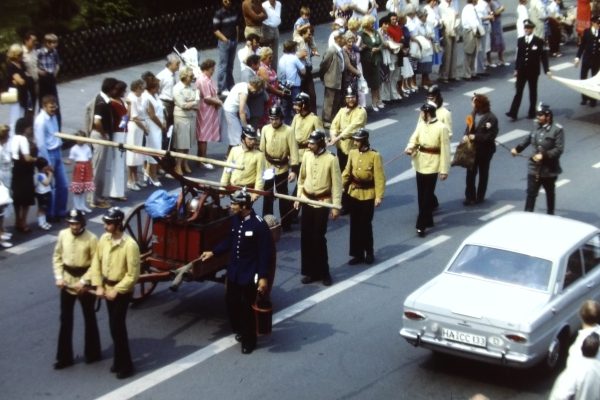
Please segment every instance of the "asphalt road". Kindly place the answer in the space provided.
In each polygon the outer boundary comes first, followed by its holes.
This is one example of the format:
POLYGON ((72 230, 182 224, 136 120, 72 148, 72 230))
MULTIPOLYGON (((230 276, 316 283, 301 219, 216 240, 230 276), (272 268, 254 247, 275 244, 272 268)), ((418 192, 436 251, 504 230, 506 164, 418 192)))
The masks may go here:
MULTIPOLYGON (((299 270, 299 226, 283 236, 278 246, 278 268, 272 297, 277 311, 273 335, 259 339, 259 348, 250 356, 243 355, 231 336, 226 316, 222 285, 210 283, 183 283, 178 293, 171 293, 163 283, 144 304, 130 307, 128 323, 136 376, 120 382, 109 372, 113 350, 104 306, 99 315, 104 361, 90 365, 83 364, 82 314, 77 313, 73 347, 79 355, 74 366, 61 371, 52 370, 58 332, 59 298, 52 279, 51 260, 55 230, 49 236, 37 233, 11 251, 0 251, 0 337, 0 399, 58 398, 63 399, 123 399, 135 397, 143 399, 234 398, 261 399, 384 399, 467 399, 478 391, 493 399, 542 399, 548 396, 554 378, 451 357, 434 357, 429 351, 412 347, 397 334, 401 326, 402 304, 408 294, 440 272, 465 237, 484 224, 498 210, 523 210, 526 184, 526 159, 513 157, 499 146, 491 167, 487 202, 470 208, 463 207, 465 170, 453 167, 447 181, 438 183, 436 192, 441 205, 435 216, 436 225, 423 240, 415 236, 416 188, 408 157, 402 156, 385 166, 388 184, 383 204, 375 213, 375 265, 348 266, 348 216, 329 223, 328 246, 334 286, 325 288, 319 284, 301 285, 299 270)), ((561 159, 563 170, 557 191, 557 214, 598 225, 600 217, 596 209, 599 190, 594 184, 600 172, 594 165, 600 162, 600 116, 596 109, 579 106, 580 95, 542 75, 539 82, 539 100, 549 103, 566 133, 566 150, 561 159)), ((524 119, 528 102, 525 95, 518 122, 511 123, 505 116, 514 93, 512 66, 497 68, 481 81, 443 85, 443 96, 454 116, 454 143, 460 140, 473 92, 487 94, 500 121, 500 140, 512 148, 532 126, 532 121, 524 119)), ((402 152, 414 128, 424 96, 422 92, 376 114, 368 114, 372 146, 381 153, 385 163, 402 152)), ((557 76, 576 78, 579 70, 565 64, 573 61, 575 47, 563 47, 564 58, 550 60, 557 76)), ((143 200, 148 194, 143 192, 131 194, 127 206, 143 200)), ((217 180, 221 172, 202 172, 195 176, 217 180)), ((95 234, 102 234, 102 225, 91 221, 88 226, 95 234)), ((545 197, 539 197, 536 212, 545 212, 545 197)), ((515 32, 506 33, 507 43, 514 43, 515 32)), ((165 180, 167 190, 176 189, 176 183, 165 180)), ((505 58, 512 62, 515 54, 507 53, 505 58)), ((317 82, 317 91, 322 97, 322 86, 317 82)))

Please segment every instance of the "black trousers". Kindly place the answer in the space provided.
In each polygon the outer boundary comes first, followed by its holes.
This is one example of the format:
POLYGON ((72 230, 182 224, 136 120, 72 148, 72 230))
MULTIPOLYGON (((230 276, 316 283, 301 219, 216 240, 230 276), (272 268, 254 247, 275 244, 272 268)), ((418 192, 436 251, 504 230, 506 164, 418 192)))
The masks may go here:
POLYGON ((126 294, 118 294, 113 301, 106 300, 109 319, 109 326, 114 345, 114 360, 113 365, 116 372, 127 372, 132 370, 133 366, 130 352, 126 322, 126 317, 132 295, 131 292, 126 294))
POLYGON ((309 75, 301 80, 301 91, 309 95, 311 106, 310 111, 316 115, 317 115, 317 100, 316 93, 312 76, 309 75))
POLYGON ((416 223, 416 229, 421 230, 434 226, 432 213, 435 205, 435 191, 438 175, 437 173, 429 174, 424 174, 417 172, 416 175, 418 202, 419 211, 416 223))
MULTIPOLYGON (((337 148, 337 156, 340 168, 340 170, 342 174, 345 169, 348 162, 348 155, 344 153, 341 149, 337 148)), ((344 191, 342 194, 342 208, 346 210, 350 209, 349 198, 350 196, 344 191)))
POLYGON ((329 208, 322 207, 316 208, 310 205, 304 205, 302 215, 301 238, 301 274, 304 276, 310 276, 316 278, 322 278, 329 275, 329 270, 327 244, 326 234, 329 215, 329 208))
POLYGON ((537 90, 538 76, 522 76, 525 74, 518 74, 516 84, 516 92, 509 112, 512 116, 517 117, 523 94, 524 90, 526 84, 528 84, 529 90, 530 105, 528 113, 528 117, 535 117, 535 110, 537 98, 537 90))
POLYGON ((536 181, 536 176, 532 174, 528 174, 527 185, 527 198, 524 212, 525 211, 533 212, 540 187, 543 187, 546 193, 547 207, 547 214, 554 215, 555 205, 555 184, 558 177, 539 178, 536 181))
POLYGON ((62 120, 61 115, 61 111, 59 105, 57 86, 56 79, 53 74, 47 74, 43 76, 40 74, 38 83, 39 85, 39 104, 40 110, 42 107, 42 101, 44 96, 51 95, 55 97, 57 101, 57 106, 56 115, 58 123, 59 129, 60 130, 62 126, 61 123, 62 120))
MULTIPOLYGON (((591 77, 595 76, 600 70, 600 65, 594 65, 594 63, 587 61, 588 56, 587 58, 584 54, 581 65, 580 80, 584 80, 588 78, 588 74, 591 70, 591 77)), ((589 101, 593 104, 596 104, 596 100, 582 94, 582 100, 589 101)))
MULTIPOLYGON (((300 211, 302 207, 302 203, 300 203, 300 205, 298 209, 294 209, 290 216, 293 219, 297 219, 299 215, 300 211)), ((298 179, 296 179, 296 184, 293 190, 291 195, 295 197, 297 197, 298 189, 298 179)), ((299 163, 298 171, 299 169, 300 171, 302 164, 303 163, 299 163)))
MULTIPOLYGON (((275 176, 275 179, 265 180, 264 185, 264 191, 273 191, 275 185, 275 191, 280 194, 288 195, 289 193, 287 181, 289 176, 289 171, 275 176)), ((291 226, 293 217, 290 212, 293 208, 293 204, 290 200, 278 199, 279 203, 280 218, 282 218, 282 228, 288 228, 291 226)), ((268 196, 263 196, 263 216, 271 214, 272 215, 274 211, 274 197, 268 196)))
POLYGON ((484 200, 487 189, 489 174, 490 163, 493 156, 493 152, 490 156, 486 155, 476 156, 474 165, 472 169, 467 169, 466 176, 466 183, 465 196, 467 200, 484 200), (476 178, 479 173, 479 183, 476 187, 476 178))
MULTIPOLYGON (((175 105, 173 101, 160 100, 164 106, 165 118, 166 126, 168 131, 169 127, 174 125, 174 111, 175 105)), ((164 150, 171 150, 173 147, 173 139, 174 133, 170 139, 166 135, 166 133, 163 133, 163 137, 162 148, 164 150)))
POLYGON ((359 200, 353 197, 349 196, 350 210, 350 249, 349 253, 351 257, 355 257, 362 258, 366 255, 373 255, 374 251, 373 246, 373 234, 372 223, 375 208, 374 199, 366 200, 359 200))
POLYGON ((101 348, 99 332, 96 318, 95 307, 96 296, 86 293, 79 296, 71 294, 65 290, 61 290, 60 295, 60 325, 57 354, 56 357, 57 361, 66 363, 73 361, 73 351, 72 340, 75 302, 79 299, 84 317, 85 327, 85 343, 84 352, 86 359, 93 360, 101 358, 101 348))
POLYGON ((257 339, 256 332, 256 325, 255 314, 252 305, 256 298, 257 294, 257 286, 252 282, 248 284, 242 285, 232 282, 228 280, 226 292, 226 305, 231 326, 234 333, 242 335, 242 346, 248 346, 255 347, 257 339))

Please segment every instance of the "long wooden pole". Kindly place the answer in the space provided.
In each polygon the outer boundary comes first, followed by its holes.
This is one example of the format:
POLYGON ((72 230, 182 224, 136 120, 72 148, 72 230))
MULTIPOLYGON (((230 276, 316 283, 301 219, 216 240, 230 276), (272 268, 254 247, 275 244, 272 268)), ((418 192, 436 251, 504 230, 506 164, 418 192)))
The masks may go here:
MULTIPOLYGON (((340 210, 342 206, 338 206, 330 203, 321 202, 304 198, 290 196, 272 192, 267 193, 274 195, 274 197, 292 201, 298 201, 298 202, 315 206, 323 207, 340 210)), ((243 187, 234 185, 223 185, 219 182, 212 181, 194 178, 185 177, 186 179, 205 185, 220 188, 225 187, 231 190, 238 190, 243 189, 243 187)), ((254 193, 265 195, 266 192, 249 188, 246 188, 247 192, 254 193)))
MULTIPOLYGON (((158 156, 166 156, 167 151, 160 149, 153 149, 145 147, 126 144, 115 143, 111 141, 82 137, 61 133, 55 133, 55 136, 67 140, 79 141, 88 143, 120 148, 121 147, 127 150, 135 152, 149 153, 158 156)), ((244 170, 244 166, 207 158, 195 156, 183 153, 169 151, 169 155, 175 158, 186 159, 192 161, 198 161, 223 167, 244 170)))

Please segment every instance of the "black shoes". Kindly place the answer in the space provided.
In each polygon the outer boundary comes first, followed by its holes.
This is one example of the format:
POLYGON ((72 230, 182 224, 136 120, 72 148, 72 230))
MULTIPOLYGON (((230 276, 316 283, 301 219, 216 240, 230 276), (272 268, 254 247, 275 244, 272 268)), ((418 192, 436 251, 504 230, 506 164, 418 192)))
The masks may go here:
POLYGON ((466 206, 471 206, 474 202, 473 200, 467 199, 463 201, 463 205, 466 206))
POLYGON ((509 117, 511 120, 511 122, 513 122, 517 120, 517 117, 509 112, 505 113, 505 115, 509 117))
POLYGON ((103 358, 100 355, 99 356, 91 357, 86 357, 85 362, 87 364, 91 364, 95 362, 99 361, 103 358))
POLYGON ((354 257, 347 263, 350 265, 356 265, 361 263, 365 261, 365 259, 361 257, 354 257))
POLYGON ((241 342, 242 340, 242 336, 241 334, 237 334, 235 335, 235 339, 237 342, 241 342))
POLYGON ((54 369, 56 370, 60 370, 71 366, 74 364, 73 360, 69 360, 71 361, 58 361, 53 364, 54 369))
POLYGON ((322 282, 324 286, 331 286, 332 284, 332 279, 330 275, 331 274, 328 274, 322 278, 322 282))
POLYGON ((373 263, 374 261, 374 255, 372 254, 368 254, 365 259, 365 263, 369 265, 373 263))
POLYGON ((306 276, 302 278, 301 281, 302 284, 309 284, 317 281, 321 279, 319 278, 310 276, 306 276))
POLYGON ((117 372, 114 366, 115 365, 111 365, 110 370, 109 369, 110 373, 115 373, 117 372))
POLYGON ((255 348, 257 346, 253 346, 247 345, 246 346, 242 345, 242 349, 241 350, 242 354, 251 354, 255 348))
POLYGON ((480 204, 484 202, 484 199, 477 199, 473 202, 476 204, 480 204))
POLYGON ((425 229, 417 229, 417 233, 418 237, 423 238, 425 237, 425 229))
POLYGON ((129 370, 121 371, 116 373, 116 378, 119 379, 125 379, 131 377, 133 374, 133 370, 131 369, 129 370))

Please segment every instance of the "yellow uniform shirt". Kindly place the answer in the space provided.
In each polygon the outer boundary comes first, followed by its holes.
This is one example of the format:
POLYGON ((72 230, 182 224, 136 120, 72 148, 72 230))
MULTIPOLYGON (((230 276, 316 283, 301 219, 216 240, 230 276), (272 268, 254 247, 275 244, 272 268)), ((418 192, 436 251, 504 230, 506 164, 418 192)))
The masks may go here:
POLYGON ((304 117, 299 113, 295 115, 291 125, 292 130, 294 133, 297 144, 298 142, 299 154, 299 160, 302 160, 303 155, 308 149, 308 143, 307 141, 311 133, 316 130, 324 130, 322 119, 311 112, 304 117))
POLYGON ((345 169, 342 174, 342 181, 343 187, 347 188, 347 192, 350 196, 359 200, 371 200, 377 198, 383 199, 385 189, 386 179, 381 156, 379 153, 371 149, 362 152, 357 149, 354 149, 349 152, 348 162, 345 169))
POLYGON ((256 149, 249 150, 242 145, 232 147, 226 162, 244 166, 244 170, 240 170, 231 168, 224 168, 221 180, 221 184, 225 185, 230 184, 240 186, 250 186, 254 185, 253 188, 257 190, 263 190, 264 186, 262 175, 265 169, 265 161, 263 153, 256 149))
MULTIPOLYGON (((73 235, 70 229, 65 229, 60 231, 53 255, 53 268, 55 279, 63 279, 66 285, 73 286, 82 279, 90 285, 90 267, 92 263, 92 259, 98 244, 98 240, 97 236, 87 230, 77 236, 73 235), (74 276, 65 268, 65 264, 69 268, 80 268, 87 271, 81 277, 74 276)), ((78 293, 71 289, 67 289, 68 293, 75 294, 78 293)))
POLYGON ((354 142, 351 137, 359 128, 363 128, 366 126, 367 114, 365 109, 360 106, 357 106, 351 109, 347 107, 341 108, 331 124, 330 133, 331 137, 338 137, 342 138, 335 145, 344 153, 348 155, 351 149, 355 148, 354 142))
MULTIPOLYGON (((443 106, 442 106, 436 110, 436 116, 437 120, 438 120, 446 125, 449 131, 449 137, 452 138, 453 134, 452 119, 451 112, 443 106)), ((420 124, 424 123, 423 119, 419 116, 418 124, 420 124)))
POLYGON ((444 123, 437 121, 427 124, 418 124, 416 129, 409 141, 409 148, 413 149, 413 166, 417 172, 425 174, 437 173, 448 174, 450 167, 450 152, 449 131, 444 123), (418 150, 418 146, 422 146, 429 149, 438 149, 440 154, 431 154, 418 150))
POLYGON ((115 289, 121 294, 132 292, 139 278, 140 272, 140 252, 137 243, 130 237, 125 235, 115 244, 112 239, 112 234, 106 232, 99 240, 97 249, 92 261, 92 265, 90 269, 92 286, 98 286, 103 285, 107 291, 115 289), (118 283, 112 285, 104 282, 105 279, 118 283))
POLYGON ((282 123, 276 130, 272 125, 267 125, 262 128, 261 133, 260 149, 264 154, 266 161, 266 169, 275 167, 275 174, 278 175, 284 173, 289 170, 290 166, 298 166, 299 162, 298 147, 292 128, 282 123), (270 159, 274 159, 281 160, 281 163, 270 162, 270 159))
POLYGON ((298 179, 298 196, 302 198, 309 198, 304 192, 308 193, 309 195, 318 197, 323 194, 327 195, 329 193, 329 197, 318 201, 335 204, 341 207, 342 188, 341 175, 338 159, 332 153, 324 149, 319 155, 314 155, 312 151, 305 152, 303 158, 298 179))

